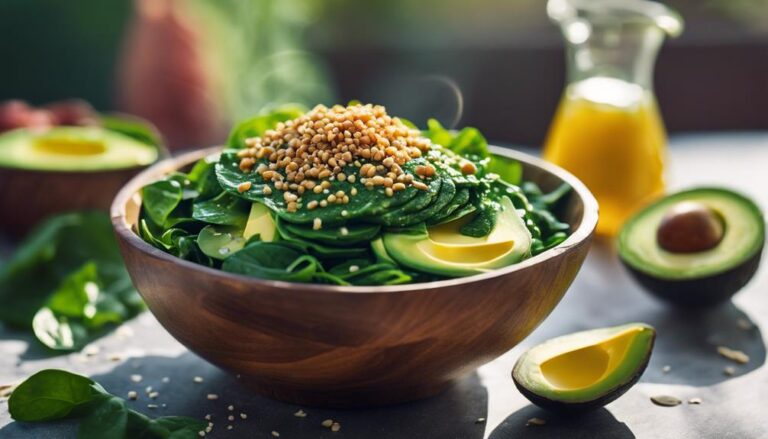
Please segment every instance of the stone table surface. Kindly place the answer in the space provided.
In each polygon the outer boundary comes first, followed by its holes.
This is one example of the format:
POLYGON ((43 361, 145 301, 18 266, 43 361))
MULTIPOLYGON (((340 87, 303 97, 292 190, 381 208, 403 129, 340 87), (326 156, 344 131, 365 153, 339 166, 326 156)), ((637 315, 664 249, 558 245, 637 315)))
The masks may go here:
MULTIPOLYGON (((727 305, 706 312, 686 313, 671 309, 640 290, 618 264, 611 243, 596 243, 584 266, 560 305, 523 343, 434 398, 392 407, 366 410, 328 410, 281 403, 253 395, 239 385, 237 380, 191 353, 169 336, 148 312, 99 340, 85 353, 51 357, 26 334, 0 328, 0 384, 16 382, 41 368, 61 368, 92 376, 114 394, 125 396, 129 390, 139 390, 140 398, 129 405, 151 415, 213 416, 214 428, 210 438, 269 438, 272 431, 280 432, 280 438, 494 438, 768 438, 768 369, 765 364, 766 344, 760 331, 768 329, 768 266, 764 264, 750 284, 727 305), (509 375, 515 359, 527 348, 548 338, 581 330, 633 321, 647 322, 658 329, 658 338, 651 361, 640 382, 621 398, 600 410, 570 418, 557 417, 532 406, 515 388, 509 375), (650 396, 667 393, 683 400, 702 398, 702 404, 664 408, 651 404, 650 396), (745 351, 750 357, 748 364, 739 366, 716 354, 718 344, 745 351), (159 392, 158 409, 150 409, 143 390, 148 385, 159 392), (333 433, 319 424, 328 417, 341 423, 341 431, 333 433), (546 425, 526 427, 526 421, 534 416, 546 420, 546 425), (735 376, 724 376, 723 368, 736 365, 735 376), (235 421, 227 422, 229 404, 234 406, 235 421), (143 377, 139 385, 130 381, 132 373, 143 377), (208 392, 221 395, 217 401, 206 400, 208 392), (293 415, 299 408, 308 414, 303 419, 293 415), (192 382, 195 375, 205 378, 202 383, 192 382), (745 319, 753 324, 751 328, 743 329, 745 319)), ((754 197, 764 208, 768 204, 768 133, 730 133, 676 136, 671 141, 669 179, 671 189, 716 183, 735 188, 754 197)), ((66 422, 30 426, 11 421, 5 400, 0 402, 0 438, 75 438, 75 424, 66 422)))

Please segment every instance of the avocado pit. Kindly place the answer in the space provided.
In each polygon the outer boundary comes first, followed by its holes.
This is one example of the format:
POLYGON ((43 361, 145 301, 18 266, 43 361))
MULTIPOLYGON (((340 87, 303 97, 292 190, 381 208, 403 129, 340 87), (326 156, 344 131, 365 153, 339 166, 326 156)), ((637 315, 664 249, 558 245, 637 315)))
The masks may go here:
POLYGON ((656 238, 659 246, 666 251, 674 253, 697 253, 715 248, 723 239, 725 227, 722 217, 716 211, 701 203, 693 201, 682 201, 672 206, 665 214, 658 228, 656 238))

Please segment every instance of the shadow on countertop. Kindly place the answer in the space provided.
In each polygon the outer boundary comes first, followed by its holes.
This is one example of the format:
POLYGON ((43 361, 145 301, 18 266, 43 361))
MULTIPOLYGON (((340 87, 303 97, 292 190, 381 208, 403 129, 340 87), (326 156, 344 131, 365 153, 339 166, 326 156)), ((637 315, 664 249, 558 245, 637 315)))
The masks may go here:
POLYGON ((528 405, 507 417, 496 429, 491 432, 489 439, 536 438, 543 438, 592 439, 598 437, 617 439, 631 439, 635 437, 627 425, 619 421, 607 410, 603 408, 571 417, 561 416, 557 417, 552 414, 532 405, 528 405), (546 419, 546 426, 526 426, 528 420, 535 417, 546 419))
MULTIPOLYGON (((214 428, 210 438, 271 437, 271 432, 276 431, 285 438, 358 438, 483 439, 485 424, 476 422, 478 418, 487 418, 488 395, 477 374, 473 373, 439 395, 428 399, 399 405, 370 409, 338 410, 307 407, 275 401, 256 395, 242 385, 238 379, 205 362, 193 354, 187 353, 177 357, 162 357, 156 356, 128 359, 110 372, 92 377, 110 392, 124 398, 132 389, 140 394, 136 401, 128 401, 130 407, 152 417, 174 415, 194 416, 201 419, 210 413, 214 428), (341 430, 335 433, 320 424, 327 419, 332 419, 341 425, 341 430), (146 391, 149 386, 160 395, 155 399, 149 399, 146 391), (130 375, 141 375, 141 382, 133 383, 130 375), (306 417, 294 416, 300 408, 306 413, 306 417), (218 394, 218 399, 208 400, 208 394, 218 394), (194 377, 203 377, 203 382, 196 383, 194 377), (158 408, 148 408, 148 404, 156 404, 158 408)), ((13 422, 0 430, 0 437, 10 439, 35 437, 46 438, 74 437, 73 422, 33 425, 13 422)))

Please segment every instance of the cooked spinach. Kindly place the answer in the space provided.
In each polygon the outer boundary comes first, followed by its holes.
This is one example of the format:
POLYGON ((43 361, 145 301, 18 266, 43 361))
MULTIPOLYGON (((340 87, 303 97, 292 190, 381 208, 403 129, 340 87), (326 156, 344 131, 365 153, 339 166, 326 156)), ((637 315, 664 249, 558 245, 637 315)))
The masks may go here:
POLYGON ((81 419, 77 438, 82 439, 122 439, 143 438, 150 439, 159 438, 190 439, 199 437, 199 432, 205 430, 205 422, 194 418, 174 416, 163 417, 152 419, 127 407, 126 401, 109 393, 99 384, 88 378, 62 370, 47 369, 30 376, 15 389, 8 400, 8 410, 13 419, 20 422, 44 422, 71 419, 81 419))
MULTIPOLYGON (((509 197, 532 237, 532 255, 555 246, 567 238, 570 228, 555 215, 571 188, 564 186, 546 194, 524 182, 522 166, 517 161, 490 153, 486 139, 477 129, 469 127, 458 131, 447 130, 436 120, 428 120, 428 128, 421 133, 433 143, 418 157, 412 157, 401 165, 402 171, 423 185, 421 190, 413 186, 388 194, 384 186, 365 186, 360 170, 364 164, 378 164, 361 156, 339 165, 339 171, 359 178, 333 180, 332 189, 300 190, 298 199, 290 201, 274 181, 240 168, 241 152, 249 146, 247 139, 263 136, 279 124, 300 116, 304 111, 289 107, 244 121, 234 128, 221 154, 200 160, 187 174, 175 173, 146 187, 138 232, 145 241, 173 255, 230 272, 267 279, 340 285, 387 285, 436 280, 436 276, 402 267, 382 249, 381 234, 397 230, 421 229, 426 237, 426 227, 464 218, 458 233, 473 237, 485 237, 495 229, 503 197, 509 197), (249 213, 254 202, 268 208, 276 233, 272 242, 263 242, 256 233, 246 242, 245 236, 251 225, 249 213), (356 194, 342 203, 330 202, 321 208, 288 208, 291 201, 303 206, 322 204, 339 191, 356 194), (429 165, 434 168, 434 175, 427 177, 416 171, 429 165)), ((271 166, 287 182, 286 168, 275 168, 268 155, 254 158, 254 168, 271 166)))
POLYGON ((17 327, 31 329, 42 343, 54 350, 76 350, 100 335, 107 325, 120 323, 133 317, 143 309, 143 303, 133 287, 117 247, 109 216, 98 212, 64 214, 50 218, 31 232, 12 257, 0 270, 0 320, 17 327))

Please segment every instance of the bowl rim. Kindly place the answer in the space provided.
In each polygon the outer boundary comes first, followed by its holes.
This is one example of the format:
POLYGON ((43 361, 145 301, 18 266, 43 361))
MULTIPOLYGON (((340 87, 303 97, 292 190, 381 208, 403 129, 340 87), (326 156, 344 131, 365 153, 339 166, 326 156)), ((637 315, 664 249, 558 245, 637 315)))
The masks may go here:
POLYGON ((261 290, 268 288, 287 290, 294 289, 298 286, 306 292, 354 294, 389 293, 436 289, 461 285, 498 278, 514 272, 523 270, 556 257, 581 244, 592 236, 598 221, 598 202, 583 183, 568 171, 537 157, 515 150, 491 145, 489 148, 491 153, 513 159, 539 168, 557 177, 570 185, 582 201, 583 211, 580 224, 567 239, 555 247, 518 263, 484 273, 436 281, 386 286, 345 286, 292 282, 262 279, 223 271, 191 262, 174 256, 154 247, 147 243, 127 225, 125 208, 127 204, 154 175, 167 173, 194 162, 208 155, 220 152, 224 148, 220 146, 197 150, 159 161, 135 176, 119 191, 112 204, 110 211, 111 220, 116 234, 125 243, 140 252, 159 259, 227 281, 243 282, 261 290))

